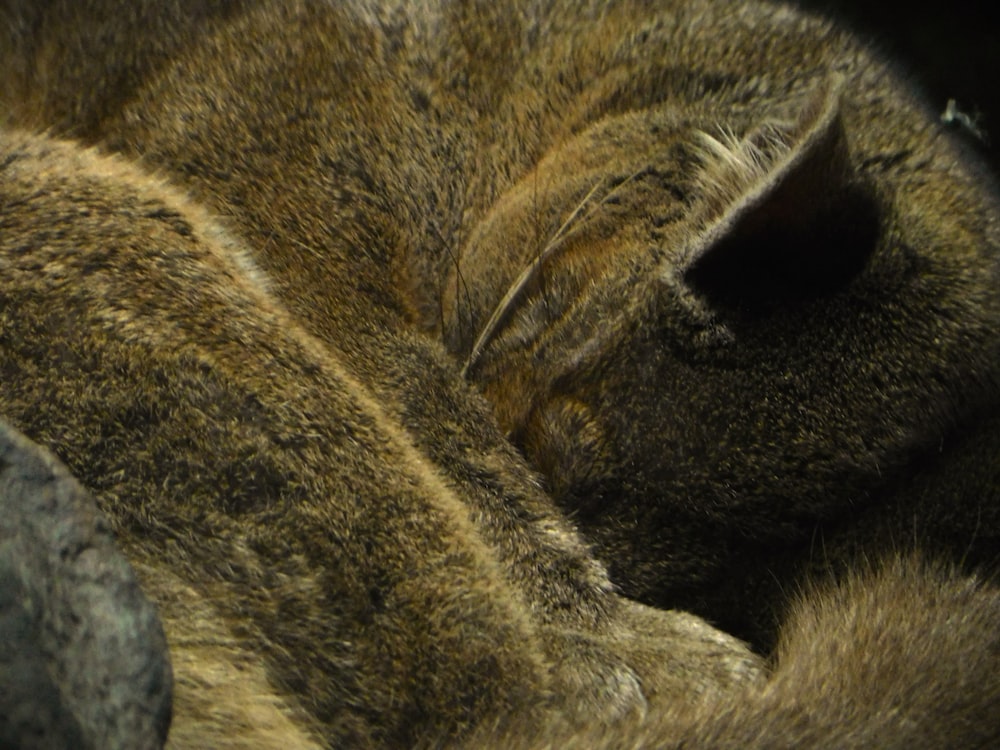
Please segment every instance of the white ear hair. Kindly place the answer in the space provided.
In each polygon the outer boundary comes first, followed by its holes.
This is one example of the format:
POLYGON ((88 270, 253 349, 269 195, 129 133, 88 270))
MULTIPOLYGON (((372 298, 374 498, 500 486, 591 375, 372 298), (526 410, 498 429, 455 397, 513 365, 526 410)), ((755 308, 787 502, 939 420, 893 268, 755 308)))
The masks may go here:
POLYGON ((695 188, 701 200, 709 204, 704 209, 709 212, 721 212, 749 191, 757 183, 764 180, 775 164, 791 151, 791 132, 794 124, 783 121, 775 121, 766 123, 742 138, 727 129, 720 129, 717 137, 701 130, 695 133, 696 157, 702 164, 695 177, 695 188))
MULTIPOLYGON (((840 110, 843 79, 837 75, 828 79, 809 94, 791 102, 741 138, 724 131, 717 137, 701 132, 695 134, 696 150, 702 165, 694 180, 697 203, 692 212, 696 233, 681 253, 681 266, 690 285, 718 303, 738 306, 763 304, 796 298, 804 299, 840 288, 862 269, 877 240, 877 210, 874 200, 853 172, 840 110)), ((663 264, 661 277, 673 276, 678 271, 663 264)))
POLYGON ((808 182, 809 188, 845 177, 847 156, 840 116, 840 105, 843 77, 838 75, 830 78, 798 107, 792 118, 776 117, 765 120, 741 139, 724 130, 719 139, 701 131, 695 134, 696 152, 703 165, 694 179, 701 203, 698 210, 707 223, 727 224, 790 182, 808 182))

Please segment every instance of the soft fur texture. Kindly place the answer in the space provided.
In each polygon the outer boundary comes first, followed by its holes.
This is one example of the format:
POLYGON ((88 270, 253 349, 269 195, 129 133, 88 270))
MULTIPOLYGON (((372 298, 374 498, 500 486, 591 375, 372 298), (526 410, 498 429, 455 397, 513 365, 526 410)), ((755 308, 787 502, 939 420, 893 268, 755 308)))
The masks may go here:
POLYGON ((176 692, 174 747, 358 747, 462 744, 775 747, 995 745, 1000 739, 1000 655, 997 589, 958 570, 960 563, 991 563, 997 551, 1000 381, 999 208, 990 181, 899 78, 847 34, 786 7, 744 2, 400 2, 299 0, 0 0, 0 102, 7 121, 0 142, 0 415, 58 454, 96 497, 161 613, 173 656, 176 692), (769 664, 701 616, 774 655, 769 664))

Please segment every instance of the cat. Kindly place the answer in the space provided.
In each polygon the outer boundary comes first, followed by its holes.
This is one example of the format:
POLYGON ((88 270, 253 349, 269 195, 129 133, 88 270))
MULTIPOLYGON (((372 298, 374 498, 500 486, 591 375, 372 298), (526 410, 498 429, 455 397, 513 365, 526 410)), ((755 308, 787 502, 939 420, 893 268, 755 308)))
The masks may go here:
POLYGON ((906 549, 987 564, 996 549, 997 205, 991 180, 887 67, 844 32, 785 6, 738 2, 408 2, 9 0, 0 3, 1 198, 0 415, 59 456, 94 495, 162 616, 176 673, 173 746, 236 747, 630 744, 731 746, 992 743, 1000 732, 996 588, 906 549), (851 571, 787 608, 808 567, 851 571), (765 650, 779 642, 772 665, 698 613, 765 650))
POLYGON ((449 348, 492 402, 504 430, 546 477, 555 500, 583 530, 626 593, 649 603, 690 608, 764 648, 772 645, 784 598, 806 568, 814 575, 917 546, 971 563, 992 564, 1000 547, 1000 462, 997 213, 992 178, 945 133, 905 85, 833 28, 774 9, 774 29, 763 29, 764 11, 751 20, 727 21, 728 5, 697 10, 698 20, 670 30, 672 62, 697 79, 666 87, 664 107, 609 117, 549 152, 532 175, 502 197, 457 255, 445 295, 444 329, 449 348), (539 235, 534 205, 554 207, 548 228, 539 235), (705 50, 727 49, 733 60, 715 58, 706 72, 705 50), (716 73, 742 65, 742 76, 716 73))

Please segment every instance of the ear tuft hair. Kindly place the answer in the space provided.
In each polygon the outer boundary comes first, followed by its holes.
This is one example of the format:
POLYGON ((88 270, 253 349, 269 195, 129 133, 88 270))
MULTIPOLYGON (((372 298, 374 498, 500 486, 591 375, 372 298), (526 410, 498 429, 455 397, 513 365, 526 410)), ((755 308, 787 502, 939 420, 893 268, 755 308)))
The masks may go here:
POLYGON ((796 300, 808 300, 840 289, 862 270, 875 247, 878 233, 878 212, 874 197, 853 174, 840 113, 840 81, 833 79, 806 101, 795 120, 769 119, 740 140, 728 132, 717 138, 701 132, 697 137, 703 166, 696 180, 705 227, 690 249, 686 283, 718 307, 757 309, 796 300))

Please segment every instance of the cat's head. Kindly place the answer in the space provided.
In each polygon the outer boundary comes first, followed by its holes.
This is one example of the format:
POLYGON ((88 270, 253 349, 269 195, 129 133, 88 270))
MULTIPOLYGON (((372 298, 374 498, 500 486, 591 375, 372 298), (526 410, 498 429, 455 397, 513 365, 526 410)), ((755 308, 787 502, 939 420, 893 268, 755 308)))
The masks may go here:
POLYGON ((709 579, 750 549, 806 544, 817 528, 873 503, 922 456, 948 446, 953 429, 998 400, 1000 212, 982 174, 966 167, 949 135, 906 100, 853 95, 853 84, 834 74, 766 104, 656 108, 617 116, 588 129, 550 155, 499 202, 468 243, 446 301, 446 340, 494 406, 503 427, 548 480, 552 494, 597 545, 628 592, 647 597, 709 579))

